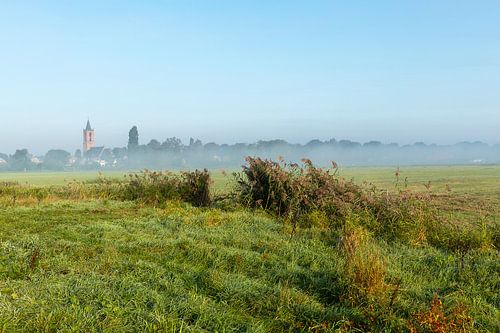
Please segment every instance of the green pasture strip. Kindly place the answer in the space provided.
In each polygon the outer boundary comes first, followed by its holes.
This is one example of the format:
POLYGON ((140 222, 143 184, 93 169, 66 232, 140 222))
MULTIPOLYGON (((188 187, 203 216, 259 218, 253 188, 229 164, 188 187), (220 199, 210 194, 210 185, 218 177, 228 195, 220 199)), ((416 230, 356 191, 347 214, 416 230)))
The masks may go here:
POLYGON ((500 165, 494 165, 490 166, 407 166, 399 168, 399 183, 396 175, 397 167, 371 167, 341 168, 338 173, 347 178, 351 178, 358 182, 367 181, 383 188, 393 188, 398 184, 400 188, 404 187, 406 177, 408 186, 417 190, 426 191, 428 185, 433 190, 443 192, 449 189, 454 192, 463 194, 498 195, 500 198, 500 165))
MULTIPOLYGON (((216 209, 197 209, 184 204, 171 203, 162 209, 142 206, 132 202, 99 201, 59 202, 38 205, 5 207, 0 210, 0 331, 170 332, 237 331, 262 332, 289 332, 314 327, 332 331, 347 327, 351 321, 360 321, 368 310, 362 305, 351 306, 340 298, 346 285, 343 274, 345 262, 339 251, 335 233, 305 228, 292 236, 279 221, 258 212, 238 211, 227 212, 216 209)), ((465 303, 477 329, 494 331, 497 327, 500 301, 499 295, 498 252, 472 253, 465 258, 464 266, 460 269, 460 258, 454 254, 429 247, 416 247, 378 242, 379 246, 387 261, 388 269, 387 283, 400 284, 391 308, 382 311, 384 320, 374 319, 370 326, 401 331, 414 314, 427 310, 434 294, 439 294, 446 306, 465 303)))
POLYGON ((101 173, 102 177, 122 179, 127 174, 124 172, 104 172, 100 173, 95 171, 84 171, 80 172, 14 172, 16 173, 8 172, 0 173, 0 182, 5 182, 9 181, 13 182, 17 182, 22 185, 44 186, 63 185, 73 181, 88 181, 97 179, 101 173))
MULTIPOLYGON (((395 175, 397 167, 363 167, 343 168, 339 169, 339 174, 347 178, 351 178, 358 183, 363 182, 372 183, 383 188, 393 189, 397 185, 402 188, 405 186, 405 179, 408 186, 417 190, 426 191, 428 186, 433 190, 442 192, 450 190, 457 193, 479 194, 486 196, 500 196, 500 165, 492 166, 407 166, 399 168, 399 183, 395 175)), ((87 181, 95 179, 100 176, 98 172, 56 172, 0 173, 0 181, 16 181, 21 184, 36 185, 63 185, 71 181, 87 181)), ((214 181, 214 188, 219 191, 225 191, 232 187, 232 172, 240 170, 229 170, 225 172, 218 170, 212 170, 212 177, 214 181)), ((101 174, 105 177, 121 179, 129 172, 119 171, 106 171, 101 174)))

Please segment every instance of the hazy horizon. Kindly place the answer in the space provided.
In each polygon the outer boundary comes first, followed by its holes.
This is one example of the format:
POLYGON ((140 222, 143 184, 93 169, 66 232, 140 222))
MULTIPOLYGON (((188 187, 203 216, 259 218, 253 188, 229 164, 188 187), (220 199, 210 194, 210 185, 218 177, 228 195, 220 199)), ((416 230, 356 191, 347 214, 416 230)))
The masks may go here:
POLYGON ((325 1, 217 1, 209 3, 198 1, 176 1, 148 3, 126 1, 44 2, 28 1, 4 3, 0 15, 0 70, 0 110, 3 127, 0 133, 0 152, 9 153, 22 147, 40 155, 53 147, 72 151, 81 147, 82 132, 88 117, 96 131, 97 144, 109 147, 126 146, 129 127, 138 125, 141 142, 175 136, 185 141, 191 136, 206 142, 229 143, 276 139, 304 143, 312 139, 346 139, 362 142, 376 140, 387 143, 411 144, 415 142, 450 144, 465 141, 480 141, 490 144, 500 143, 500 28, 500 3, 496 1, 469 2, 448 0, 437 3, 416 1, 405 2, 385 1, 360 4, 325 1))

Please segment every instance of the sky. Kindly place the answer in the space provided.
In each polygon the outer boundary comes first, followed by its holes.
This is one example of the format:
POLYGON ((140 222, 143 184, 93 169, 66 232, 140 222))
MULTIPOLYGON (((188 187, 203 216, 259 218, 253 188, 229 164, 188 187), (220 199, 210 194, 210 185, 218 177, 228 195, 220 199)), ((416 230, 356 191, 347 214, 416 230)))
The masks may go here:
POLYGON ((130 1, 126 0, 44 1, 3 0, 0 5, 0 152, 11 153, 21 147, 39 154, 55 147, 72 151, 81 147, 82 131, 88 118, 95 129, 97 144, 110 147, 126 146, 129 128, 138 125, 141 143, 176 136, 186 142, 192 136, 205 142, 234 143, 278 138, 303 144, 311 139, 349 139, 362 142, 374 140, 404 144, 420 141, 441 144, 479 140, 492 144, 500 143, 500 1, 423 0, 407 1, 234 0, 130 1))

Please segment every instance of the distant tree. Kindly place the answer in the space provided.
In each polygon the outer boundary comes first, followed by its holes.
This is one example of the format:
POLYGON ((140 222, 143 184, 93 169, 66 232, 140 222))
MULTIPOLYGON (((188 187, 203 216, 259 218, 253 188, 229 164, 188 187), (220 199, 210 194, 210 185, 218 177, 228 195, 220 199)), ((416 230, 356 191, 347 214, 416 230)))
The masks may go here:
POLYGON ((310 141, 305 145, 308 147, 318 147, 322 145, 324 143, 322 142, 321 141, 317 139, 314 139, 310 141))
POLYGON ((101 155, 101 159, 107 162, 113 162, 114 158, 114 156, 112 150, 109 148, 107 148, 103 150, 101 155))
POLYGON ((244 149, 248 147, 248 144, 244 143, 235 143, 233 146, 238 149, 244 149))
POLYGON ((127 153, 127 148, 123 147, 124 148, 115 147, 117 148, 113 148, 112 152, 115 158, 120 159, 122 159, 126 157, 127 153))
POLYGON ((152 139, 147 145, 147 147, 154 150, 158 150, 161 149, 161 144, 158 140, 154 139, 152 139))
POLYGON ((382 143, 379 141, 370 141, 365 143, 362 145, 365 147, 373 148, 380 147, 382 146, 382 143))
POLYGON ((328 145, 334 146, 337 142, 335 138, 331 138, 330 140, 326 142, 328 145))
POLYGON ((278 147, 286 146, 289 144, 284 140, 280 139, 276 139, 274 140, 261 140, 257 142, 257 147, 263 149, 275 148, 278 147))
POLYGON ((190 139, 189 147, 192 148, 201 148, 203 145, 201 140, 197 139, 196 140, 192 138, 190 138, 190 139))
POLYGON ((360 147, 361 145, 360 143, 348 140, 341 140, 338 142, 338 146, 342 148, 353 148, 360 147))
POLYGON ((476 148, 481 147, 488 147, 488 145, 487 144, 480 141, 470 142, 464 141, 466 142, 460 142, 456 144, 455 145, 455 146, 467 148, 476 147, 476 148))
POLYGON ((74 157, 78 160, 82 158, 82 153, 80 149, 77 149, 74 154, 74 157))
POLYGON ((8 166, 8 163, 9 159, 8 155, 1 153, 0 154, 0 170, 7 170, 8 166))
POLYGON ((31 161, 29 153, 27 149, 23 149, 19 150, 15 150, 17 151, 11 156, 10 161, 10 169, 14 171, 18 171, 29 170, 33 167, 33 163, 31 161))
POLYGON ((137 126, 133 126, 130 130, 129 133, 128 148, 129 150, 133 150, 137 148, 139 144, 139 135, 138 131, 137 126))
POLYGON ((68 162, 71 155, 69 152, 62 150, 49 150, 46 155, 45 154, 44 161, 42 166, 44 169, 51 170, 63 170, 65 166, 68 162))
POLYGON ((208 143, 204 145, 204 149, 208 151, 213 150, 219 149, 218 148, 219 146, 215 143, 213 142, 209 142, 211 143, 208 143))
POLYGON ((169 151, 172 152, 180 152, 182 149, 182 142, 179 138, 173 137, 169 138, 167 138, 162 144, 161 146, 163 150, 169 151))

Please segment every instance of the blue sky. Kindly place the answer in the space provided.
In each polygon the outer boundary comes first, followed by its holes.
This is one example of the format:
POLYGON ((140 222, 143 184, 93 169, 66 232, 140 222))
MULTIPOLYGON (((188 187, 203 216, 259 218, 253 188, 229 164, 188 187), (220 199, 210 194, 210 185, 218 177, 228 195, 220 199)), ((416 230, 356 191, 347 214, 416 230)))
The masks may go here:
POLYGON ((482 140, 489 143, 500 143, 500 1, 296 1, 292 0, 212 1, 3 1, 0 5, 0 110, 3 127, 0 133, 0 153, 23 147, 39 153, 55 147, 73 151, 81 146, 81 132, 89 116, 99 144, 109 146, 126 145, 128 129, 133 125, 138 125, 142 142, 176 136, 186 141, 190 136, 221 143, 246 142, 279 137, 292 142, 305 142, 311 139, 346 138, 363 142, 374 139, 386 142, 412 143, 418 141, 443 144, 466 140, 482 140))

